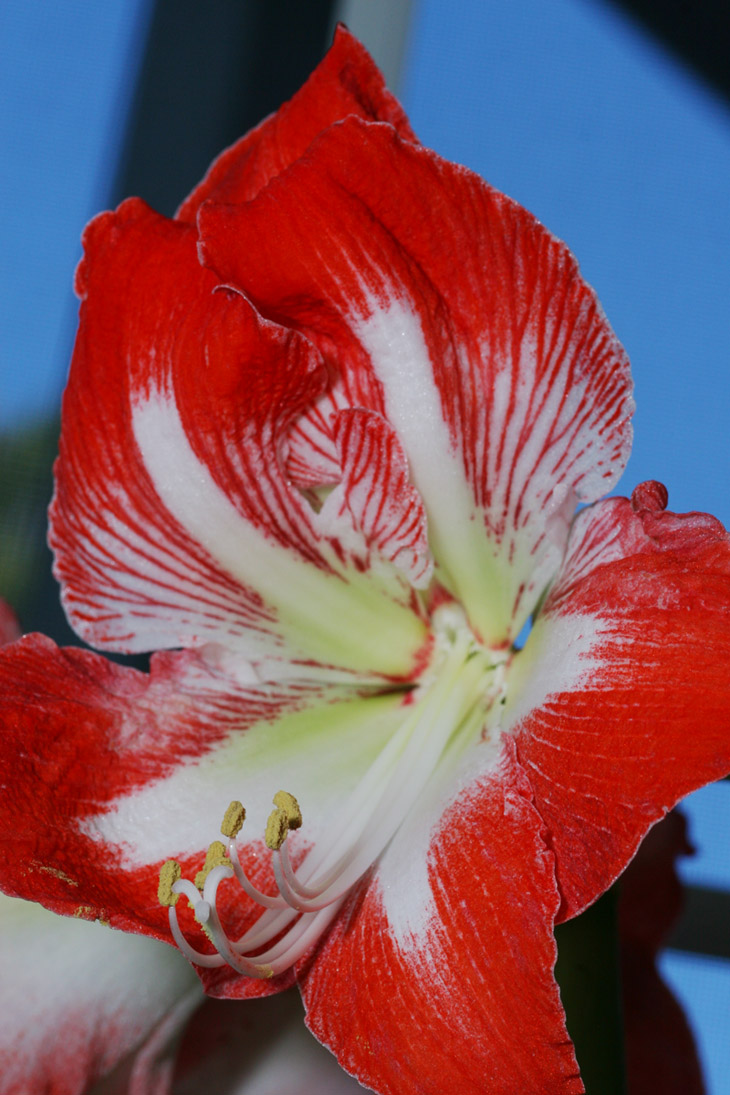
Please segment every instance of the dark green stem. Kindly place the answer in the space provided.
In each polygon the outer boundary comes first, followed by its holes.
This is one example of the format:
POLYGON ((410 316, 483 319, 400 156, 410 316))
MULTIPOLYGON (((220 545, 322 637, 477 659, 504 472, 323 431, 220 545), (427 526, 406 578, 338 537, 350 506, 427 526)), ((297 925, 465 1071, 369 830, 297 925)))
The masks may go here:
POLYGON ((587 1095, 625 1095, 626 1087, 617 919, 618 885, 615 886, 582 915, 556 928, 559 955, 555 971, 566 1012, 568 1029, 574 1043, 587 1095))

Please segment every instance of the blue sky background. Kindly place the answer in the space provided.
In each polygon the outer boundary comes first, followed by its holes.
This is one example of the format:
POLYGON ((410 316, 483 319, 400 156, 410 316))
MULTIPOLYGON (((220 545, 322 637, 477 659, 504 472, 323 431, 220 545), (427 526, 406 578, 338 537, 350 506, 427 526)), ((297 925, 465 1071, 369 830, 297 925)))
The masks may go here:
MULTIPOLYGON (((730 115, 726 106, 602 0, 460 0, 415 0, 413 26, 400 91, 418 134, 442 154, 469 166, 528 207, 575 251, 633 362, 638 406, 634 452, 621 487, 626 492, 645 477, 666 481, 673 509, 706 509, 730 524, 727 417, 730 388, 730 115)), ((3 150, 0 214, 4 257, 0 298, 0 431, 49 412, 58 405, 75 323, 71 286, 84 221, 107 204, 132 91, 138 71, 149 8, 146 0, 75 0, 30 5, 16 0, 0 6, 0 145, 3 150)), ((663 967, 683 996, 701 1034, 711 1095, 724 1095, 730 1075, 730 964, 669 955, 663 967)), ((682 869, 688 881, 730 889, 728 784, 697 792, 688 806, 700 854, 682 869)))
POLYGON ((3 245, 0 302, 0 431, 53 410, 58 406, 75 326, 76 304, 72 291, 73 270, 80 256, 80 233, 86 221, 108 202, 142 49, 149 7, 147 0, 69 0, 35 3, 10 0, 0 6, 0 146, 2 150, 0 220, 3 245))

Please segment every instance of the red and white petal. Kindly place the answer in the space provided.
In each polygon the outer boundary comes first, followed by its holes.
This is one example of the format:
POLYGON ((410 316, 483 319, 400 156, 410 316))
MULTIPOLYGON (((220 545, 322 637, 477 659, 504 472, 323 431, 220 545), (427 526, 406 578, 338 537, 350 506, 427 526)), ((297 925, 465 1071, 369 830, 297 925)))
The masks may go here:
POLYGON ((324 129, 349 115, 390 123, 406 140, 417 141, 405 113, 395 97, 386 89, 382 75, 366 50, 343 25, 338 25, 331 48, 304 85, 291 99, 217 158, 202 181, 180 207, 177 218, 193 223, 201 203, 208 199, 229 202, 247 202, 274 177, 303 155, 311 141, 324 129))
POLYGON ((350 530, 358 538, 353 544, 352 553, 361 556, 363 566, 368 570, 375 565, 371 553, 378 558, 392 563, 404 573, 410 585, 423 590, 430 582, 433 566, 428 544, 426 515, 420 495, 410 484, 407 462, 396 433, 381 415, 363 410, 348 410, 338 414, 334 428, 334 437, 342 470, 342 481, 328 496, 319 515, 319 527, 328 538, 338 534, 345 543, 350 530))
POLYGON ((561 919, 577 914, 607 888, 628 863, 648 828, 690 791, 730 772, 730 740, 726 728, 730 703, 730 538, 718 521, 704 514, 677 515, 663 511, 667 492, 657 484, 643 484, 631 501, 613 498, 582 512, 575 521, 565 564, 547 598, 524 650, 515 658, 510 673, 504 726, 516 736, 519 757, 534 789, 536 806, 549 832, 563 901, 561 919))
POLYGON ((195 230, 159 216, 135 199, 90 224, 77 282, 82 301, 80 326, 64 406, 63 429, 50 536, 66 609, 76 630, 93 645, 130 652, 219 641, 253 660, 278 657, 394 676, 408 675, 425 628, 411 608, 411 589, 397 573, 369 575, 357 568, 336 541, 325 540, 317 530, 315 510, 287 480, 281 452, 289 425, 326 384, 326 372, 315 350, 300 335, 260 320, 240 294, 213 291, 217 280, 197 263, 195 230))
POLYGON ((341 1069, 332 1055, 316 1041, 304 1025, 304 1013, 298 991, 293 988, 276 996, 254 1001, 224 1001, 208 998, 192 1019, 183 1035, 172 1087, 172 1095, 266 1095, 286 1092, 298 1095, 362 1095, 363 1088, 341 1069))
POLYGON ((343 1067, 382 1095, 439 1095, 448 1092, 536 1095, 583 1092, 553 973, 556 951, 552 928, 559 902, 551 854, 544 843, 542 824, 531 802, 529 785, 514 758, 514 747, 508 740, 498 755, 487 743, 470 751, 471 779, 463 762, 450 776, 451 794, 462 785, 445 810, 442 796, 434 788, 379 861, 369 885, 353 895, 310 965, 299 971, 309 1027, 336 1055, 343 1067))
POLYGON ((193 971, 181 954, 156 941, 112 931, 107 926, 58 916, 37 905, 0 894, 0 1016, 0 1094, 27 1095, 32 1092, 47 1092, 53 1095, 82 1095, 135 1051, 183 998, 203 999, 193 971))
POLYGON ((560 562, 575 501, 592 501, 612 487, 623 468, 630 448, 632 401, 628 361, 569 251, 526 212, 473 174, 399 138, 392 128, 351 118, 323 133, 306 155, 245 206, 206 204, 198 215, 202 258, 225 283, 241 287, 262 313, 303 330, 320 349, 351 404, 384 413, 398 433, 428 515, 430 540, 440 579, 466 607, 476 631, 490 644, 516 634, 560 562))
MULTIPOLYGON (((402 719, 402 695, 363 695, 334 686, 245 687, 195 653, 155 655, 150 676, 109 662, 92 652, 57 648, 43 637, 31 636, 0 652, 0 709, 5 732, 1 747, 3 769, 14 773, 0 806, 0 866, 4 887, 14 895, 40 901, 55 912, 101 918, 118 927, 170 940, 167 913, 157 902, 158 870, 169 857, 179 860, 186 877, 194 878, 212 841, 219 839, 222 816, 232 799, 243 801, 248 817, 239 841, 242 861, 260 886, 274 892, 270 858, 262 842, 273 795, 282 788, 297 796, 305 816, 299 849, 318 841, 402 719)), ((231 880, 220 887, 222 916, 233 934, 249 926, 261 911, 231 880)), ((220 994, 243 995, 281 988, 280 981, 244 983, 228 968, 206 974, 220 994)), ((180 920, 198 947, 205 940, 184 908, 180 920)))

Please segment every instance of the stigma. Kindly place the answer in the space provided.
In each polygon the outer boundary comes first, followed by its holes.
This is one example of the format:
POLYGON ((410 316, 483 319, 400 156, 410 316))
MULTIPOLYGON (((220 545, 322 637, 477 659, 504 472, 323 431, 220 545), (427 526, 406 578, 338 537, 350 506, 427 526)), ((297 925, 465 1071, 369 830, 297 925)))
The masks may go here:
POLYGON ((171 933, 181 952, 196 966, 212 968, 226 964, 244 976, 267 979, 287 971, 317 944, 352 891, 373 867, 438 772, 445 755, 470 742, 481 740, 503 695, 507 655, 482 648, 454 614, 447 613, 433 663, 403 707, 403 720, 314 845, 290 852, 291 835, 304 826, 299 802, 290 791, 277 791, 263 836, 271 861, 275 885, 268 893, 256 887, 241 864, 241 832, 245 822, 245 809, 238 800, 230 803, 222 820, 221 839, 212 842, 194 882, 184 878, 176 860, 167 860, 160 872, 158 899, 167 908, 171 933), (252 926, 237 938, 229 936, 220 919, 219 886, 235 881, 242 900, 260 911, 252 926), (186 898, 215 952, 203 952, 189 942, 180 927, 176 906, 180 895, 186 898))

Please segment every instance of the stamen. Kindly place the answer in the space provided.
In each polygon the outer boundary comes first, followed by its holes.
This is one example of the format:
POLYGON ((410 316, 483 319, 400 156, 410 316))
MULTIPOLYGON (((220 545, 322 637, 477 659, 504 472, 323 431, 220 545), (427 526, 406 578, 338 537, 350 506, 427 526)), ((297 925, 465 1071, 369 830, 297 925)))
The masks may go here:
POLYGON ((404 719, 321 837, 294 868, 287 837, 302 826, 302 814, 295 796, 278 790, 265 828, 265 842, 270 851, 277 892, 267 895, 254 886, 241 867, 237 839, 246 816, 241 802, 233 801, 227 809, 220 829, 228 845, 215 841, 208 849, 204 865, 195 878, 195 885, 181 878, 179 864, 169 860, 160 873, 160 901, 167 905, 172 935, 183 953, 196 964, 213 968, 225 963, 246 976, 265 978, 280 974, 297 962, 325 931, 354 886, 376 862, 419 799, 436 768, 450 751, 460 750, 465 742, 478 740, 488 709, 501 694, 504 672, 501 655, 480 648, 452 612, 433 668, 419 685, 416 702, 404 708, 404 719), (231 939, 221 925, 217 901, 220 882, 233 876, 243 890, 262 910, 258 918, 238 939, 231 939), (174 904, 179 894, 185 894, 201 926, 217 950, 214 956, 199 951, 186 941, 179 927, 174 904))
POLYGON ((229 866, 224 845, 219 841, 214 841, 208 848, 204 865, 202 869, 196 874, 195 881, 195 885, 200 891, 204 887, 207 877, 214 868, 220 865, 229 866))
MULTIPOLYGON (((197 950, 185 939, 179 926, 176 909, 171 906, 168 910, 168 917, 172 935, 182 953, 192 962, 202 967, 211 968, 219 967, 225 964, 225 959, 218 953, 211 955, 197 950)), ((181 878, 174 883, 173 891, 176 896, 184 894, 197 917, 199 913, 204 916, 202 908, 203 901, 200 893, 189 880, 181 878)))
POLYGON ((279 896, 272 896, 265 894, 252 884, 244 872, 239 859, 235 840, 229 840, 228 851, 231 867, 240 886, 256 903, 268 908, 283 909, 287 903, 279 896))
POLYGON ((237 953, 230 945, 230 940, 223 930, 218 917, 216 905, 217 890, 220 883, 224 878, 229 877, 230 868, 219 866, 213 869, 206 881, 203 902, 207 907, 206 920, 206 929, 214 945, 225 961, 239 972, 251 977, 267 979, 273 976, 273 970, 268 964, 250 960, 237 953))
POLYGON ((296 830, 300 828, 302 824, 302 814, 297 800, 293 795, 286 791, 280 790, 274 795, 273 800, 274 805, 279 808, 285 813, 289 830, 296 830))
POLYGON ((267 911, 263 913, 255 924, 236 941, 232 945, 238 953, 253 953, 270 944, 271 940, 286 930, 288 935, 300 924, 304 917, 298 918, 297 913, 282 900, 282 909, 275 911, 267 911))
POLYGON ((282 809, 277 806, 271 813, 267 821, 265 832, 265 842, 268 848, 274 851, 279 849, 286 839, 289 829, 286 813, 282 809))
POLYGON ((273 801, 275 808, 269 816, 266 827, 265 836, 265 843, 273 851, 278 851, 286 839, 288 832, 300 828, 302 824, 302 816, 300 807, 295 797, 288 792, 279 790, 274 796, 273 801))
POLYGON ((220 829, 222 835, 230 839, 234 839, 240 831, 245 820, 246 813, 242 804, 238 801, 234 799, 229 805, 225 813, 220 829))
POLYGON ((158 893, 158 901, 162 906, 173 907, 178 900, 179 894, 173 891, 173 886, 181 877, 181 866, 177 861, 172 859, 165 862, 160 870, 159 876, 158 893))
POLYGON ((279 858, 287 884, 293 893, 297 894, 304 899, 317 897, 322 891, 322 887, 310 887, 306 886, 297 878, 293 868, 289 854, 288 844, 286 842, 279 851, 279 858))
POLYGON ((217 953, 211 955, 199 951, 191 945, 183 935, 178 922, 175 909, 170 907, 169 914, 169 924, 173 938, 181 952, 191 963, 206 968, 219 968, 227 963, 221 954, 217 953))
POLYGON ((291 931, 277 944, 268 951, 257 956, 257 961, 268 963, 275 975, 284 972, 297 962, 320 937, 339 910, 341 901, 313 914, 306 914, 298 919, 291 931))

